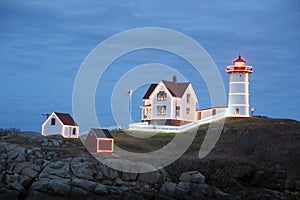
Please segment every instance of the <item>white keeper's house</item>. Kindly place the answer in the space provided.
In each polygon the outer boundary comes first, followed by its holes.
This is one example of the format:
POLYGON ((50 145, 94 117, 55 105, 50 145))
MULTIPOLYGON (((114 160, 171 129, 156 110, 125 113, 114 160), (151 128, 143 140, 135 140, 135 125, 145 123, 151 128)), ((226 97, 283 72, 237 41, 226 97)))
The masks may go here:
POLYGON ((70 114, 64 113, 53 112, 46 120, 43 124, 42 127, 42 134, 43 136, 56 135, 61 135, 66 138, 78 138, 79 136, 79 127, 70 114))
POLYGON ((185 126, 192 123, 195 124, 198 122, 217 119, 216 116, 237 117, 249 117, 249 111, 250 107, 249 102, 249 76, 252 72, 252 66, 246 66, 246 61, 239 56, 233 63, 233 65, 226 67, 226 71, 230 76, 229 87, 228 102, 228 106, 223 106, 205 109, 197 109, 198 98, 190 82, 177 82, 176 76, 173 77, 172 81, 161 80, 159 83, 150 85, 143 98, 144 104, 141 108, 142 112, 141 123, 130 124, 128 128, 132 130, 137 129, 157 129, 165 127, 169 127, 168 130, 175 130, 174 128, 170 128, 170 126, 176 127, 185 126))
POLYGON ((174 76, 172 81, 163 80, 156 84, 151 84, 149 88, 143 98, 145 105, 141 107, 142 109, 142 121, 147 122, 158 125, 180 125, 191 122, 195 121, 197 116, 195 112, 198 101, 197 97, 191 83, 190 82, 178 83, 176 76, 174 76))

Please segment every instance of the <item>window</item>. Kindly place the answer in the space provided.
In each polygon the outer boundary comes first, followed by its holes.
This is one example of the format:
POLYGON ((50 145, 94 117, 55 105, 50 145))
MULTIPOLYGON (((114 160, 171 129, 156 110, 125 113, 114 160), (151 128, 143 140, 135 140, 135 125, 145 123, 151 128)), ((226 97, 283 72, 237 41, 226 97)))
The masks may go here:
POLYGON ((190 103, 190 94, 187 94, 186 97, 187 103, 190 103))
POLYGON ((76 128, 73 128, 73 130, 72 134, 75 135, 76 135, 76 128))
POLYGON ((55 120, 56 122, 55 118, 51 118, 51 125, 55 125, 55 120))
POLYGON ((186 114, 189 115, 190 113, 190 108, 186 108, 186 114))
POLYGON ((200 120, 201 120, 201 112, 198 112, 197 119, 200 120))
POLYGON ((236 115, 240 115, 240 109, 238 108, 236 108, 236 115))
POLYGON ((176 106, 176 117, 180 116, 180 106, 176 106))
POLYGON ((212 113, 213 116, 216 115, 216 109, 214 109, 213 108, 212 113))
POLYGON ((157 115, 160 116, 165 116, 166 114, 166 106, 157 106, 157 115))
POLYGON ((157 95, 157 100, 160 101, 166 101, 167 97, 167 95, 164 91, 160 91, 157 95))

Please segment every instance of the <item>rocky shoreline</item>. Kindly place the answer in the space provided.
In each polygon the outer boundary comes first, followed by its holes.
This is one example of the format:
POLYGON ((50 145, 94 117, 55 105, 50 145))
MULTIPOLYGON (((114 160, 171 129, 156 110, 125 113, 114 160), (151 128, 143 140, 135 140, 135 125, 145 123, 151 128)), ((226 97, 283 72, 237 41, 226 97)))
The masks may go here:
MULTIPOLYGON (((265 156, 266 162, 253 162, 252 158, 255 152, 251 154, 251 158, 243 157, 241 152, 236 152, 230 142, 236 142, 229 137, 236 138, 238 133, 256 131, 262 127, 240 130, 229 128, 231 135, 220 139, 220 143, 206 159, 200 161, 188 151, 186 155, 164 169, 146 173, 135 173, 121 172, 108 167, 85 151, 80 140, 64 139, 58 136, 54 137, 44 137, 37 133, 9 133, 0 135, 0 199, 299 199, 300 184, 297 178, 298 174, 291 175, 291 171, 296 171, 288 162, 286 167, 279 160, 277 164, 271 163, 265 156), (230 151, 239 155, 228 154, 229 150, 222 144, 229 144, 230 151)), ((119 161, 117 156, 111 160, 119 161)), ((299 135, 292 140, 299 139, 299 135)))

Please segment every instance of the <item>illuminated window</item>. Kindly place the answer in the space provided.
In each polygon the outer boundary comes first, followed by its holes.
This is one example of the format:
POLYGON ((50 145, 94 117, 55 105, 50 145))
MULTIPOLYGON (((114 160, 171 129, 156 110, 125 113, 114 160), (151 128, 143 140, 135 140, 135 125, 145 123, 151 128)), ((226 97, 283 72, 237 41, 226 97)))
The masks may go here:
POLYGON ((160 91, 157 95, 157 100, 160 101, 165 101, 167 99, 167 95, 164 91, 160 91))
POLYGON ((235 62, 235 66, 238 67, 244 67, 245 65, 245 63, 243 62, 235 62))
POLYGON ((179 116, 180 116, 180 106, 176 106, 176 117, 179 116))
POLYGON ((190 103, 190 94, 187 94, 186 99, 187 97, 187 103, 190 103))
POLYGON ((165 116, 166 114, 166 106, 157 106, 157 115, 160 116, 165 116))
POLYGON ((190 113, 190 108, 186 108, 186 114, 189 115, 190 113))
POLYGON ((55 118, 51 118, 51 125, 55 125, 55 120, 56 122, 55 118))

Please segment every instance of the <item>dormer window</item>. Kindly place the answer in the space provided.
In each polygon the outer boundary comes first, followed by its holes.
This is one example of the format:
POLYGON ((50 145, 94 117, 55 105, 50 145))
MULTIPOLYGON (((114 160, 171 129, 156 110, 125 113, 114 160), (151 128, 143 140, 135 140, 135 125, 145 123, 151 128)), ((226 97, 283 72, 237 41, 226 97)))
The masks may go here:
POLYGON ((157 95, 157 100, 160 101, 166 101, 167 99, 167 94, 163 91, 159 91, 159 93, 157 95))

